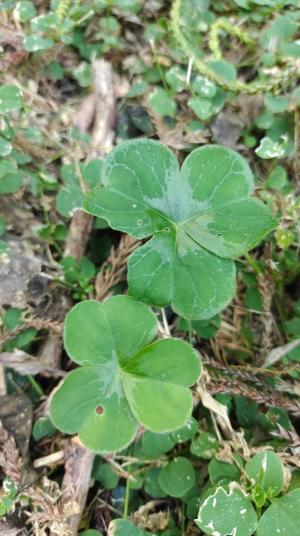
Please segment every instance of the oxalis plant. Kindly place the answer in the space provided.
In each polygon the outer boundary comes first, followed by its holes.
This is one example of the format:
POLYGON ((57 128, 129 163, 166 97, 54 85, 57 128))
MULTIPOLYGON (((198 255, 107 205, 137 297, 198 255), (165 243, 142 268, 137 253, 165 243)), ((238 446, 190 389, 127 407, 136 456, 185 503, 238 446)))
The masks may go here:
MULTIPOLYGON (((299 534, 300 488, 294 489, 284 494, 289 482, 289 476, 286 468, 276 454, 270 450, 262 450, 253 456, 244 465, 241 457, 235 455, 237 465, 212 460, 208 467, 211 486, 217 478, 219 483, 210 487, 204 486, 200 499, 200 507, 195 522, 203 534, 211 536, 275 536, 293 536, 299 534)), ((162 491, 173 497, 180 497, 184 502, 195 482, 195 478, 193 466, 186 458, 179 457, 167 463, 161 471, 158 481, 162 491)), ((138 529, 128 520, 113 520, 110 526, 109 535, 114 536, 157 536, 152 533, 138 529)), ((182 533, 170 531, 170 536, 182 533)), ((187 512, 189 516, 190 502, 187 503, 187 512)))
POLYGON ((279 457, 272 451, 261 451, 249 460, 242 469, 243 475, 243 487, 240 482, 232 481, 229 485, 218 486, 213 489, 209 489, 205 498, 201 501, 198 516, 195 522, 205 534, 213 536, 250 536, 254 533, 258 536, 292 536, 299 533, 300 511, 300 488, 295 489, 286 494, 279 497, 284 491, 289 481, 287 470, 283 465, 279 457))
POLYGON ((134 252, 129 259, 128 266, 129 294, 149 304, 162 307, 171 304, 174 311, 185 318, 194 319, 209 319, 224 308, 234 296, 236 287, 236 272, 234 260, 259 243, 276 225, 267 207, 259 200, 251 196, 254 186, 253 175, 246 161, 237 153, 227 148, 215 145, 206 146, 192 151, 180 168, 175 155, 160 143, 148 140, 132 140, 119 145, 107 158, 103 166, 101 185, 91 190, 85 201, 85 209, 92 214, 105 219, 112 228, 141 239, 152 238, 134 252))
MULTIPOLYGON (((139 425, 155 435, 178 430, 190 421, 193 405, 191 387, 199 378, 201 371, 201 357, 191 344, 176 338, 155 340, 157 333, 157 317, 148 305, 163 307, 170 304, 175 312, 188 320, 208 319, 220 312, 232 299, 236 286, 235 259, 259 243, 276 224, 266 206, 252 195, 254 185, 252 173, 246 161, 237 153, 224 147, 213 145, 194 150, 185 160, 181 169, 173 153, 158 142, 146 140, 134 140, 119 145, 106 159, 101 169, 101 185, 91 190, 85 199, 85 209, 92 214, 105 219, 113 229, 120 230, 140 239, 150 239, 132 253, 128 263, 129 296, 114 296, 103 302, 88 300, 77 304, 66 317, 64 337, 65 347, 70 358, 80 366, 69 374, 52 399, 51 418, 57 428, 67 433, 78 433, 82 443, 95 452, 103 454, 124 449, 135 439, 139 425)), ((250 536, 257 528, 257 498, 248 496, 260 485, 265 495, 259 508, 282 491, 284 482, 265 491, 260 483, 261 474, 252 475, 250 467, 248 488, 243 489, 237 481, 233 486, 209 489, 200 509, 196 522, 201 529, 212 536, 250 536)), ((166 471, 167 476, 161 479, 161 486, 176 497, 181 496, 170 485, 170 473, 183 470, 184 458, 166 471)), ((187 459, 189 476, 185 483, 184 494, 192 481, 193 468, 187 459)), ((281 475, 283 469, 279 459, 281 475)))
POLYGON ((115 296, 102 303, 91 300, 80 303, 73 308, 67 316, 65 324, 65 347, 72 360, 81 367, 71 372, 53 398, 51 408, 52 419, 57 428, 68 433, 78 432, 82 442, 92 450, 99 453, 112 452, 123 448, 130 444, 136 435, 138 423, 153 432, 165 432, 178 429, 186 423, 192 411, 192 395, 188 388, 197 381, 201 368, 200 357, 190 344, 182 340, 173 338, 153 342, 157 332, 157 322, 156 317, 149 307, 128 296, 115 296))

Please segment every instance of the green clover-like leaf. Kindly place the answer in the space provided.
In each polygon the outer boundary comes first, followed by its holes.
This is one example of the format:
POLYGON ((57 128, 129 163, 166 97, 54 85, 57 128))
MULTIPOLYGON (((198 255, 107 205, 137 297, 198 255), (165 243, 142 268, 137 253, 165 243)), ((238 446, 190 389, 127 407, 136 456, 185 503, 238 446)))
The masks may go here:
POLYGON ((245 467, 245 472, 252 481, 252 483, 257 484, 266 492, 270 491, 274 497, 278 495, 284 487, 284 467, 279 457, 272 451, 265 450, 258 453, 251 459, 247 463, 245 467))
POLYGON ((237 153, 224 147, 213 145, 196 149, 187 157, 180 171, 178 163, 172 152, 158 142, 147 140, 134 140, 123 143, 113 150, 104 163, 101 186, 94 189, 86 197, 85 206, 87 212, 106 219, 111 227, 139 238, 154 236, 131 255, 128 266, 129 291, 132 295, 148 303, 161 306, 171 303, 174 310, 182 316, 197 319, 211 318, 230 302, 235 292, 235 266, 233 258, 243 254, 258 243, 274 226, 274 221, 267 207, 259 200, 250 196, 253 190, 253 177, 247 162, 237 153))
POLYGON ((0 88, 0 113, 6 113, 10 112, 14 110, 20 110, 23 105, 23 98, 22 94, 17 86, 11 85, 2 85, 0 88))
POLYGON ((200 506, 198 517, 195 521, 197 525, 205 534, 215 536, 225 536, 229 535, 240 536, 251 536, 255 530, 257 525, 257 516, 253 506, 249 497, 244 494, 240 489, 234 487, 228 491, 222 487, 218 487, 213 494, 208 496, 200 506))
POLYGON ((177 457, 165 465, 160 474, 159 479, 159 483, 164 492, 173 497, 181 497, 187 493, 192 488, 195 483, 196 477, 195 471, 191 462, 186 457, 177 457))
POLYGON ((155 536, 155 534, 138 528, 130 521, 126 519, 114 519, 110 524, 108 530, 108 536, 155 536))
POLYGON ((300 489, 298 488, 277 499, 275 499, 269 507, 263 514, 259 521, 257 529, 257 536, 294 536, 298 533, 299 535, 300 513, 300 489))
POLYGON ((159 433, 175 430, 184 425, 189 419, 192 409, 192 395, 188 388, 196 381, 200 373, 200 361, 198 353, 187 342, 177 339, 166 339, 152 342, 157 332, 157 324, 155 314, 145 305, 128 296, 115 296, 102 303, 92 300, 79 303, 67 315, 64 335, 65 347, 71 359, 81 366, 70 373, 53 398, 51 408, 51 417, 56 427, 67 433, 77 433, 84 444, 92 450, 100 453, 114 451, 125 447, 133 440, 139 423, 149 430, 159 433))

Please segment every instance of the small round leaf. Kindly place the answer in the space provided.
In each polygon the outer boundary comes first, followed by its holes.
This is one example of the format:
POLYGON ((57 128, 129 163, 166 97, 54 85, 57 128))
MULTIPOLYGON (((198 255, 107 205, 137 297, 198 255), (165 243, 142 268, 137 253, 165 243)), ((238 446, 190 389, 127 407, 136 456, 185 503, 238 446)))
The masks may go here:
POLYGON ((162 470, 159 477, 159 483, 163 490, 169 495, 173 497, 181 497, 187 493, 193 486, 195 482, 195 472, 193 466, 190 461, 186 458, 182 457, 177 457, 165 466, 162 470))
POLYGON ((219 445, 217 440, 215 436, 208 432, 202 432, 196 437, 192 441, 190 449, 192 454, 203 459, 210 459, 214 456, 218 449, 219 445))
POLYGON ((262 516, 259 521, 257 529, 257 536, 295 536, 299 534, 300 518, 300 489, 295 489, 289 493, 275 500, 262 516))
POLYGON ((258 485, 266 492, 271 490, 273 496, 278 495, 284 487, 284 469, 282 463, 277 455, 272 451, 266 450, 258 453, 251 459, 247 463, 245 467, 245 471, 254 484, 258 485))
POLYGON ((153 458, 157 458, 169 451, 174 447, 175 443, 172 439, 171 434, 159 434, 147 431, 143 435, 141 440, 142 456, 149 459, 153 458))
POLYGON ((4 85, 0 87, 0 113, 7 113, 12 111, 21 109, 23 105, 23 98, 19 88, 13 85, 4 85))
POLYGON ((191 417, 184 427, 181 428, 172 433, 171 436, 176 443, 183 443, 193 438, 197 431, 198 425, 197 420, 193 417, 191 417))
POLYGON ((107 463, 103 463, 101 459, 97 458, 93 468, 93 472, 92 475, 94 479, 100 482, 105 489, 109 490, 114 489, 118 485, 119 477, 114 470, 111 464, 107 463))
POLYGON ((148 531, 144 531, 136 527, 133 523, 128 520, 124 519, 114 519, 110 524, 108 530, 108 536, 156 536, 148 531))
POLYGON ((33 18, 36 14, 36 10, 34 5, 32 1, 26 0, 22 0, 16 4, 16 6, 14 10, 14 15, 17 19, 19 21, 22 23, 26 22, 33 18))
POLYGON ((153 111, 159 115, 164 116, 171 115, 175 114, 176 110, 176 103, 174 99, 164 89, 160 88, 156 88, 152 94, 151 94, 149 102, 151 107, 153 111))
POLYGON ((198 517, 195 521, 197 525, 205 534, 215 536, 226 536, 230 535, 239 536, 251 536, 255 530, 257 525, 257 516, 250 499, 242 492, 238 489, 232 489, 228 491, 222 487, 218 487, 213 495, 206 498, 200 507, 198 517))
POLYGON ((23 45, 24 49, 28 52, 34 52, 42 50, 46 50, 52 47, 54 43, 52 39, 46 38, 37 34, 33 34, 25 37, 23 41, 23 45))
POLYGON ((223 484, 227 484, 234 481, 239 481, 240 477, 240 472, 237 466, 234 464, 229 463, 218 460, 214 457, 210 462, 208 466, 208 471, 211 483, 214 485, 223 484))

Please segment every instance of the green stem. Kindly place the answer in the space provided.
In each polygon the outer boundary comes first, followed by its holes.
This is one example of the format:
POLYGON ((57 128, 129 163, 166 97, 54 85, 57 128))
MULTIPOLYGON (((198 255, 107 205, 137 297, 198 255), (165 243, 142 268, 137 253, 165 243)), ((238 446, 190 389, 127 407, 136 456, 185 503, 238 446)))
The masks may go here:
POLYGON ((41 397, 44 396, 43 390, 42 390, 40 386, 36 381, 32 375, 28 375, 27 378, 29 382, 33 388, 36 393, 41 397))
POLYGON ((243 43, 249 47, 253 47, 256 46, 255 41, 251 39, 249 35, 238 27, 239 26, 234 26, 227 21, 222 19, 217 19, 211 26, 209 34, 209 40, 208 44, 213 54, 216 59, 222 59, 222 53, 219 38, 219 34, 220 30, 223 30, 228 33, 228 34, 237 38, 243 43))
MULTIPOLYGON (((238 80, 231 81, 225 80, 221 77, 204 61, 196 56, 192 45, 186 38, 181 23, 181 12, 182 0, 174 0, 171 8, 170 19, 170 28, 184 55, 190 60, 192 59, 195 67, 199 73, 227 91, 242 92, 249 94, 264 93, 274 90, 282 89, 294 81, 297 75, 296 69, 292 66, 282 71, 279 77, 268 78, 264 81, 255 80, 249 83, 238 80)), ((213 32, 210 41, 216 50, 216 32, 221 26, 225 27, 225 23, 223 22, 213 26, 213 32)), ((235 35, 240 39, 244 41, 249 39, 248 35, 243 32, 235 30, 235 35)), ((232 35, 232 30, 233 26, 228 24, 226 27, 232 35)), ((247 44, 251 42, 249 40, 247 44)))
POLYGON ((261 515, 261 512, 262 508, 260 507, 256 507, 256 510, 258 519, 260 519, 261 515))
POLYGON ((255 273, 259 274, 262 273, 262 269, 260 267, 258 263, 249 253, 245 253, 244 257, 245 257, 255 273))
MULTIPOLYGON (((130 478, 127 478, 126 483, 125 497, 124 504, 123 518, 126 519, 128 516, 129 501, 130 495, 130 478)), ((130 471, 130 465, 128 468, 128 471, 130 471)))

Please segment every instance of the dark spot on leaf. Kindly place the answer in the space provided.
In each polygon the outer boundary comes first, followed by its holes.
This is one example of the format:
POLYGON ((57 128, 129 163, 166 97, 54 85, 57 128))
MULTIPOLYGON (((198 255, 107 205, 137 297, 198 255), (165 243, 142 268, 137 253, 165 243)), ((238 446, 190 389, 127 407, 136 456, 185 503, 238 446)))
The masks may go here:
POLYGON ((96 409, 96 413, 99 415, 103 414, 104 410, 105 409, 101 406, 97 406, 96 409))

